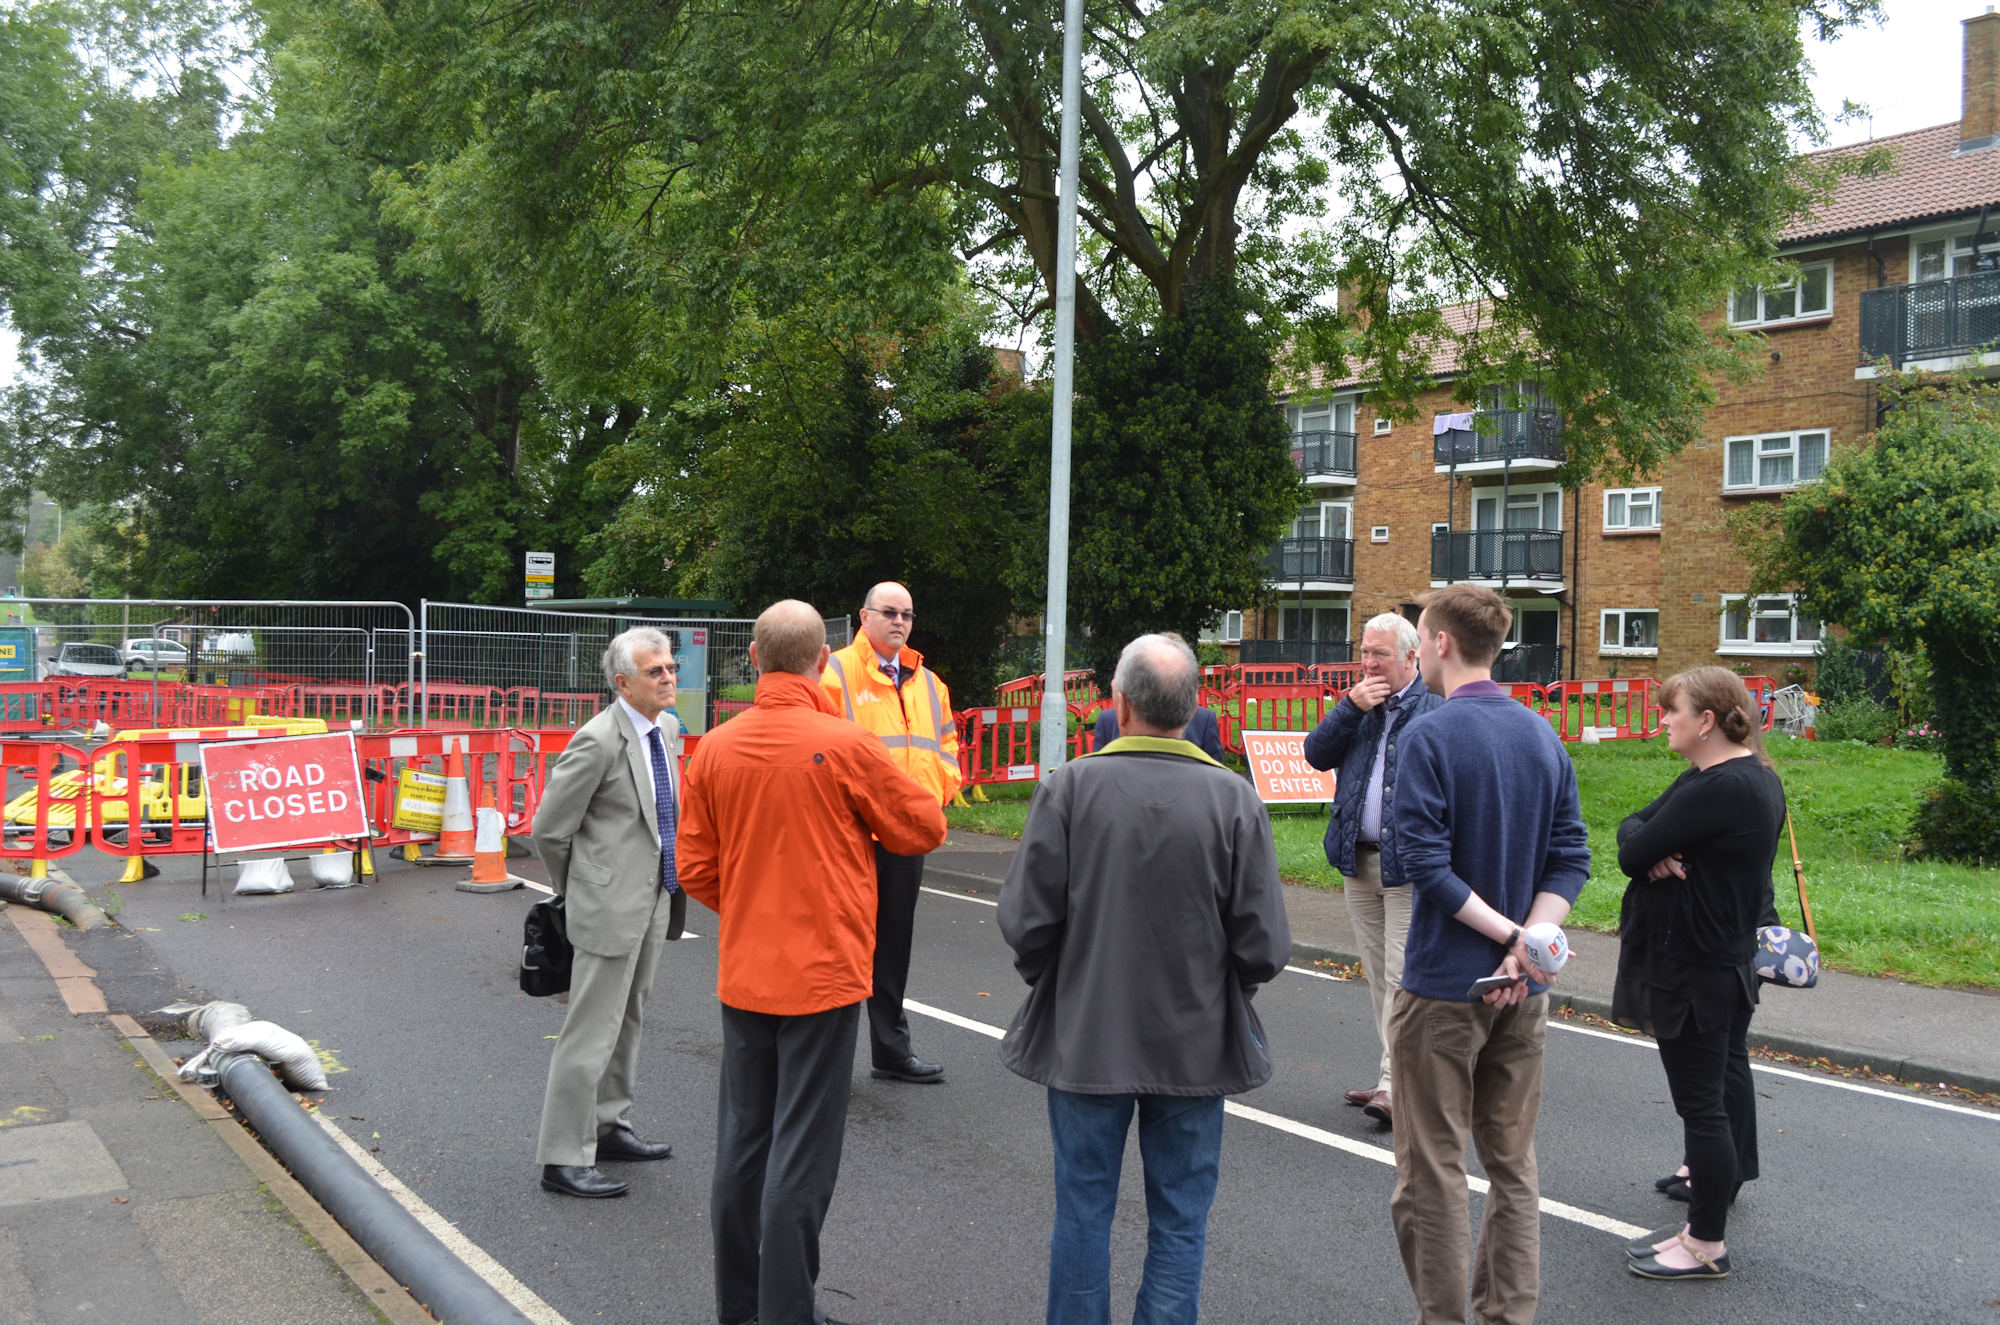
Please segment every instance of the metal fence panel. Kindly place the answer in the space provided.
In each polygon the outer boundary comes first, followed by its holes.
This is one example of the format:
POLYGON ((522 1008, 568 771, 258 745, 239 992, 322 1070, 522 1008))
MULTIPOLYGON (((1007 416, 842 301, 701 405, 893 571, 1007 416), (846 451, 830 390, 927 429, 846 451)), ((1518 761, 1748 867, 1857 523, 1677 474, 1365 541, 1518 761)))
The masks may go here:
MULTIPOLYGON (((485 723, 502 713, 509 725, 545 727, 575 726, 611 699, 600 664, 611 637, 635 626, 653 626, 667 634, 682 670, 676 708, 689 731, 700 733, 751 703, 756 677, 747 655, 754 621, 730 618, 658 618, 625 614, 611 615, 426 601, 421 607, 420 711, 409 721, 466 720, 485 723)), ((829 643, 838 648, 852 641, 852 621, 843 615, 825 619, 829 643)))

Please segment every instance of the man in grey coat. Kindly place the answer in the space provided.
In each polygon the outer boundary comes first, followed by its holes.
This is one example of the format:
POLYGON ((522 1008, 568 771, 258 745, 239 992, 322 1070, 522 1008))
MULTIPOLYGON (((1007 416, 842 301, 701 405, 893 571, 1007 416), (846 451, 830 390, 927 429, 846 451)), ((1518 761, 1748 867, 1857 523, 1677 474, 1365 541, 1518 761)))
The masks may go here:
POLYGON ((1112 684, 1120 738, 1051 775, 1038 790, 1001 895, 998 922, 1031 991, 1003 1040, 1001 1058, 1012 1071, 1047 1087, 1057 1189, 1046 1319, 1055 1325, 1108 1319, 1110 1235, 1126 1135, 1137 1111, 1149 1218, 1148 1246, 1134 1318, 1150 1323, 1197 1320, 1207 1218, 1218 1180, 1224 1096, 1252 1089, 1270 1078, 1271 1061, 1251 995, 1285 968, 1291 944, 1268 815, 1249 785, 1181 738, 1195 706, 1200 668, 1185 642, 1147 634, 1125 647, 1112 684))
POLYGON ((628 1184, 596 1168, 598 1161, 670 1159, 671 1145, 639 1139, 628 1120, 646 1002, 664 940, 680 938, 686 902, 677 882, 673 849, 679 799, 680 726, 673 712, 677 673, 668 638, 656 628, 638 627, 611 639, 602 664, 615 701, 578 731, 550 770, 531 830, 557 896, 563 897, 567 934, 574 951, 569 1007, 551 1059, 537 1149, 544 1190, 572 1196, 600 1198, 624 1195, 628 1184))

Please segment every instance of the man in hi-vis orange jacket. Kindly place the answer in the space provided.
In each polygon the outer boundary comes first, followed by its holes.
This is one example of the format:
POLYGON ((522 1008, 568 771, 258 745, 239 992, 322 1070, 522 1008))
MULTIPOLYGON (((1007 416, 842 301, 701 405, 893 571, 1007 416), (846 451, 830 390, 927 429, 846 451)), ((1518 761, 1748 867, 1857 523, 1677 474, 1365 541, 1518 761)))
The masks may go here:
MULTIPOLYGON (((913 601, 904 585, 886 581, 871 588, 861 609, 862 636, 832 655, 819 680, 838 703, 842 714, 881 739, 893 762, 945 805, 956 795, 961 781, 957 736, 948 689, 906 644, 914 623, 913 601)), ((942 1082, 944 1067, 917 1057, 912 1051, 904 1002, 924 855, 907 856, 888 851, 878 840, 874 849, 879 895, 872 995, 867 1003, 873 1077, 920 1083, 942 1082)))

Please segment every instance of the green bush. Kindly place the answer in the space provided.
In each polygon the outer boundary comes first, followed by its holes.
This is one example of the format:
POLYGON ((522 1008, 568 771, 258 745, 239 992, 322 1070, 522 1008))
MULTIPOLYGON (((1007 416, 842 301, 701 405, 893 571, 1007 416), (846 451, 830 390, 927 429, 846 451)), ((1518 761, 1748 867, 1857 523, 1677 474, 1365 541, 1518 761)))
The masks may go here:
POLYGON ((1820 641, 1813 689, 1821 698, 1823 705, 1830 707, 1845 701, 1866 700, 1872 698, 1868 666, 1862 652, 1844 637, 1827 634, 1820 641))
POLYGON ((1867 698, 1845 698, 1836 701, 1824 702, 1818 713, 1815 724, 1817 739, 1825 741, 1855 741, 1872 745, 1881 744, 1895 732, 1897 727, 1895 713, 1867 698))
POLYGON ((1950 860, 1965 864, 1988 865, 2000 864, 2000 805, 1977 795, 1974 790, 1958 780, 1948 778, 1939 782, 1917 809, 1911 823, 1909 853, 1912 857, 1950 860))

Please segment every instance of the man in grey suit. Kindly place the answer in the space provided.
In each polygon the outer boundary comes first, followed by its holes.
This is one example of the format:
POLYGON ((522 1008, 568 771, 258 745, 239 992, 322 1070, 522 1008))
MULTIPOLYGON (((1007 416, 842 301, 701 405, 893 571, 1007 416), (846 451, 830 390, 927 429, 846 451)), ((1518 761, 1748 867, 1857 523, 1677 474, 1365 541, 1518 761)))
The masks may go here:
POLYGON ((612 639, 602 662, 616 700, 579 730, 550 770, 532 826, 534 841, 563 907, 574 958, 567 1014, 551 1059, 537 1150, 544 1190, 581 1197, 621 1197, 629 1186, 596 1167, 602 1160, 657 1160, 671 1157, 671 1145, 640 1140, 628 1119, 645 1005, 663 941, 681 936, 686 897, 678 886, 673 848, 679 799, 680 724, 672 711, 677 673, 668 638, 654 627, 638 627, 612 639))

